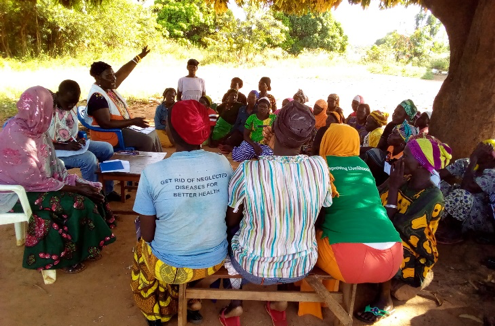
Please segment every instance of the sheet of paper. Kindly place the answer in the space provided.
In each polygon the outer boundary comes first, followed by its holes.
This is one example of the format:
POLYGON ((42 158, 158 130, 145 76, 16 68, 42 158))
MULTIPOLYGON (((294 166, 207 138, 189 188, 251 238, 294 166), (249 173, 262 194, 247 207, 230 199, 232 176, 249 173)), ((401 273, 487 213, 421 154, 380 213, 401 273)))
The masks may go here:
POLYGON ((129 129, 146 134, 148 134, 154 131, 155 129, 156 128, 149 126, 151 127, 143 128, 136 126, 130 126, 129 129))
POLYGON ((86 142, 84 146, 79 150, 75 151, 63 150, 56 150, 56 156, 60 158, 61 157, 68 157, 78 155, 85 153, 88 149, 90 142, 90 140, 86 140, 86 142))
POLYGON ((391 165, 387 162, 385 162, 384 167, 384 172, 388 174, 389 176, 391 172, 391 165))
POLYGON ((130 163, 129 161, 121 160, 109 160, 101 163, 100 168, 102 173, 117 172, 129 173, 130 171, 130 163), (122 163, 120 164, 107 164, 109 163, 122 163), (123 166, 120 168, 115 168, 115 167, 123 166), (107 165, 108 167, 104 166, 107 165))

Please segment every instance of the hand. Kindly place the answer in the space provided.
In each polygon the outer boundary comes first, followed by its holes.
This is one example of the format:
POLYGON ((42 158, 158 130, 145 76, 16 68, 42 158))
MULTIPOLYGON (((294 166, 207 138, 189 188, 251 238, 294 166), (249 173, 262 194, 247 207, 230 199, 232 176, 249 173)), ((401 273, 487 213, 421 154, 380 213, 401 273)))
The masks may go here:
POLYGON ((263 128, 263 133, 265 144, 271 148, 272 149, 274 148, 275 140, 274 132, 271 126, 269 127, 263 128))
POLYGON ((79 141, 77 142, 83 146, 85 146, 86 142, 86 139, 84 138, 80 138, 76 141, 79 141))
POLYGON ((78 142, 74 141, 70 141, 66 144, 65 145, 65 150, 74 151, 80 150, 83 146, 78 142))
POLYGON ((144 117, 140 117, 132 119, 133 125, 135 125, 142 128, 146 128, 150 126, 149 125, 147 121, 146 121, 144 117))
POLYGON ((262 150, 261 146, 257 143, 254 143, 252 146, 256 154, 256 156, 260 156, 262 154, 262 150))
POLYGON ((104 201, 104 197, 101 193, 98 188, 93 187, 87 184, 78 184, 77 186, 78 192, 79 194, 89 198, 96 203, 103 203, 104 201))
POLYGON ((147 57, 147 54, 151 51, 148 48, 147 44, 142 50, 142 51, 139 55, 141 58, 142 60, 146 55, 147 57))
POLYGON ((488 155, 490 155, 491 156, 494 150, 493 146, 490 144, 479 143, 478 145, 471 155, 471 159, 472 159, 476 158, 479 159, 488 155))
POLYGON ((404 175, 404 168, 405 164, 403 159, 400 159, 393 163, 391 167, 391 171, 389 179, 389 187, 395 189, 400 189, 400 188, 406 181, 407 180, 404 175))

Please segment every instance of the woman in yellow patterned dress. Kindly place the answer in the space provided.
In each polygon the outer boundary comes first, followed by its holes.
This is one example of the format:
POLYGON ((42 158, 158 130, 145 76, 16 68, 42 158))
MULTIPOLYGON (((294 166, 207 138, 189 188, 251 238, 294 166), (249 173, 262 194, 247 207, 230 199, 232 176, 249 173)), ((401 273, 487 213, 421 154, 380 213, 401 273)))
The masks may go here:
POLYGON ((402 238, 404 253, 404 258, 401 267, 393 280, 381 284, 380 292, 376 300, 355 315, 361 321, 372 324, 381 319, 389 316, 393 311, 392 293, 397 300, 407 300, 414 296, 420 289, 425 287, 432 276, 430 271, 438 259, 438 253, 435 236, 444 206, 444 199, 441 190, 432 183, 431 176, 433 171, 443 168, 451 158, 450 148, 433 138, 416 138, 409 141, 405 148, 403 157, 393 164, 390 177, 379 189, 382 202, 386 209, 388 215, 402 238))

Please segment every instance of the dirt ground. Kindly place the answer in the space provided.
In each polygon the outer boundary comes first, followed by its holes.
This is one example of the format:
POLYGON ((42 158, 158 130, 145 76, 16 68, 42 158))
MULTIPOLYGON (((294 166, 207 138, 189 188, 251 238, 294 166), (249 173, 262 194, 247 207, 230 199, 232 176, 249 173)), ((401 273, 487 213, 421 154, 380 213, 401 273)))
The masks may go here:
MULTIPOLYGON (((16 247, 13 225, 0 225, 0 325, 12 326, 35 325, 45 326, 60 325, 68 326, 111 325, 145 326, 146 322, 133 301, 129 285, 132 250, 135 240, 133 220, 135 216, 123 216, 118 217, 118 226, 114 231, 118 240, 103 250, 103 259, 88 264, 87 269, 80 274, 70 275, 59 270, 56 281, 53 285, 45 285, 39 272, 22 268, 23 247, 16 247)), ((376 324, 378 325, 397 325, 474 326, 482 324, 480 320, 485 316, 495 317, 495 272, 479 264, 480 260, 489 255, 495 255, 495 246, 482 246, 470 241, 452 246, 439 246, 440 258, 434 269, 435 278, 432 284, 417 297, 406 303, 397 302, 395 315, 376 324)), ((262 302, 245 302, 245 313, 242 318, 242 326, 271 325, 269 317, 264 310, 262 302)), ((289 326, 310 326, 331 325, 335 319, 325 309, 323 322, 311 316, 297 317, 297 303, 290 303, 288 311, 289 326)), ((220 325, 216 313, 228 303, 224 301, 212 302, 204 299, 202 312, 205 326, 220 325)), ((361 309, 372 300, 376 289, 374 285, 365 284, 358 287, 356 309, 361 309)), ((151 98, 149 103, 136 104, 133 109, 136 116, 144 115, 151 120, 157 103, 151 98)), ((419 95, 426 96, 430 104, 439 86, 436 82, 428 82, 419 95)), ((111 203, 113 209, 132 209, 135 193, 131 192, 131 198, 124 203, 111 203)), ((392 77, 375 77, 375 83, 392 77)), ((404 96, 393 94, 394 103, 404 96)), ((168 325, 174 326, 178 323, 174 317, 168 325)), ((352 88, 360 84, 366 81, 357 81, 352 88)), ((390 94, 394 93, 394 89, 389 87, 390 94)), ((354 325, 363 325, 356 320, 354 325)), ((168 156, 174 151, 168 150, 168 156)), ((349 96, 355 91, 349 91, 349 96)))
MULTIPOLYGON (((134 215, 120 215, 118 219, 118 226, 114 231, 118 240, 103 250, 103 259, 88 264, 87 269, 79 274, 69 275, 59 270, 57 274, 57 281, 51 285, 45 285, 39 272, 22 268, 21 261, 24 247, 16 247, 13 224, 0 226, 0 261, 2 267, 0 271, 0 325, 12 326, 31 325, 49 326, 60 325, 70 326, 101 325, 112 325, 145 326, 146 322, 133 301, 129 285, 132 260, 132 250, 135 243, 134 215)), ((382 321, 376 325, 400 325, 471 326, 482 325, 479 320, 488 315, 495 316, 495 296, 494 272, 478 263, 484 256, 495 254, 495 246, 482 246, 469 241, 462 244, 451 246, 439 246, 440 258, 434 269, 435 279, 431 285, 417 297, 406 303, 397 301, 396 313, 389 318, 382 321)), ((297 303, 290 303, 288 311, 289 326, 309 326, 332 325, 335 320, 328 310, 324 310, 324 321, 311 316, 297 317, 297 303)), ((264 309, 261 302, 245 302, 245 313, 242 318, 242 326, 271 325, 270 320, 264 309)), ((219 325, 217 312, 228 303, 222 300, 215 303, 204 299, 202 312, 204 317, 203 325, 208 326, 219 325)), ((358 286, 356 309, 360 309, 372 300, 376 289, 375 285, 367 284, 358 286)), ((111 203, 113 209, 132 209, 135 193, 130 191, 131 198, 124 203, 111 203)), ((147 114, 154 109, 154 105, 143 105, 138 108, 147 114)), ((174 326, 178 323, 176 317, 169 322, 169 326, 174 326)), ((356 320, 353 325, 363 325, 356 320)), ((167 155, 173 154, 173 149, 168 151, 167 155)))

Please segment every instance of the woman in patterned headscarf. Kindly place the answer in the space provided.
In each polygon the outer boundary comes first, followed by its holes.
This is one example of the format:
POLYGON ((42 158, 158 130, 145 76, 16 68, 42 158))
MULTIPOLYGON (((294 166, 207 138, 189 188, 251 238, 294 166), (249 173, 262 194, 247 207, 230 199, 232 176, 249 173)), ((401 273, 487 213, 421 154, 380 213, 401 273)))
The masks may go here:
POLYGON ((406 145, 410 138, 418 134, 418 130, 407 122, 405 120, 402 124, 395 126, 392 132, 387 139, 387 144, 388 146, 386 152, 381 150, 378 148, 373 148, 367 151, 364 157, 365 162, 368 164, 376 180, 377 185, 379 185, 385 181, 388 177, 391 164, 392 164, 403 156, 403 152, 406 145))
POLYGON ((386 183, 379 188, 381 199, 389 217, 402 238, 404 260, 399 271, 393 280, 382 284, 377 300, 366 306, 364 310, 356 313, 356 318, 366 323, 371 324, 389 316, 393 313, 394 309, 391 295, 401 301, 410 299, 429 284, 433 277, 431 270, 438 259, 438 252, 436 244, 435 234, 444 208, 444 201, 442 193, 432 182, 430 177, 433 170, 442 168, 450 161, 450 148, 437 140, 429 138, 417 138, 410 140, 405 149, 403 158, 395 162, 392 167, 390 177, 386 183))
POLYGON ((440 184, 441 189, 445 197, 445 210, 446 216, 442 221, 438 238, 439 242, 446 244, 452 244, 462 241, 462 233, 472 231, 493 234, 495 230, 494 220, 489 198, 490 195, 495 193, 495 154, 494 150, 495 140, 489 139, 478 144, 478 145, 469 158, 459 159, 439 172, 442 180, 440 184), (449 184, 447 181, 453 177, 463 180, 459 183, 449 184))
MULTIPOLYGON (((83 261, 100 259, 102 248, 116 240, 111 230, 115 225, 115 219, 101 192, 102 185, 80 179, 77 175, 68 174, 62 161, 56 158, 54 146, 47 133, 53 114, 53 100, 51 92, 41 86, 28 88, 21 96, 17 104, 18 113, 0 133, 0 185, 20 185, 25 188, 33 214, 29 222, 24 253, 23 268, 41 270, 64 269, 69 273, 78 273, 85 269, 83 261)), ((15 195, 3 193, 0 196, 0 212, 7 212, 13 207, 14 212, 22 212, 22 208, 15 195)))
MULTIPOLYGON (((315 236, 315 222, 322 206, 330 206, 332 201, 328 166, 321 157, 300 155, 300 147, 310 138, 316 121, 309 108, 294 100, 282 109, 273 125, 274 145, 273 155, 261 157, 257 160, 245 161, 241 163, 230 180, 229 191, 229 207, 227 213, 227 225, 232 228, 239 227, 231 242, 230 264, 226 264, 227 270, 239 273, 244 279, 251 283, 267 285, 295 282, 302 279, 315 265, 318 255, 315 236)), ((240 317, 243 312, 241 301, 232 301, 228 307, 222 310, 219 318, 222 325, 240 325, 240 317)), ((269 302, 264 306, 274 325, 288 325, 285 311, 287 302, 269 302)))
POLYGON ((378 145, 380 138, 383 133, 383 128, 387 123, 388 118, 389 114, 385 112, 382 112, 378 110, 374 110, 366 119, 365 129, 369 132, 364 138, 363 147, 375 147, 378 145))
POLYGON ((386 127, 380 139, 379 143, 377 147, 383 151, 386 151, 388 146, 387 143, 388 136, 390 135, 394 127, 406 121, 410 123, 412 122, 417 112, 417 109, 412 100, 408 99, 401 102, 396 108, 392 116, 392 120, 386 127))

